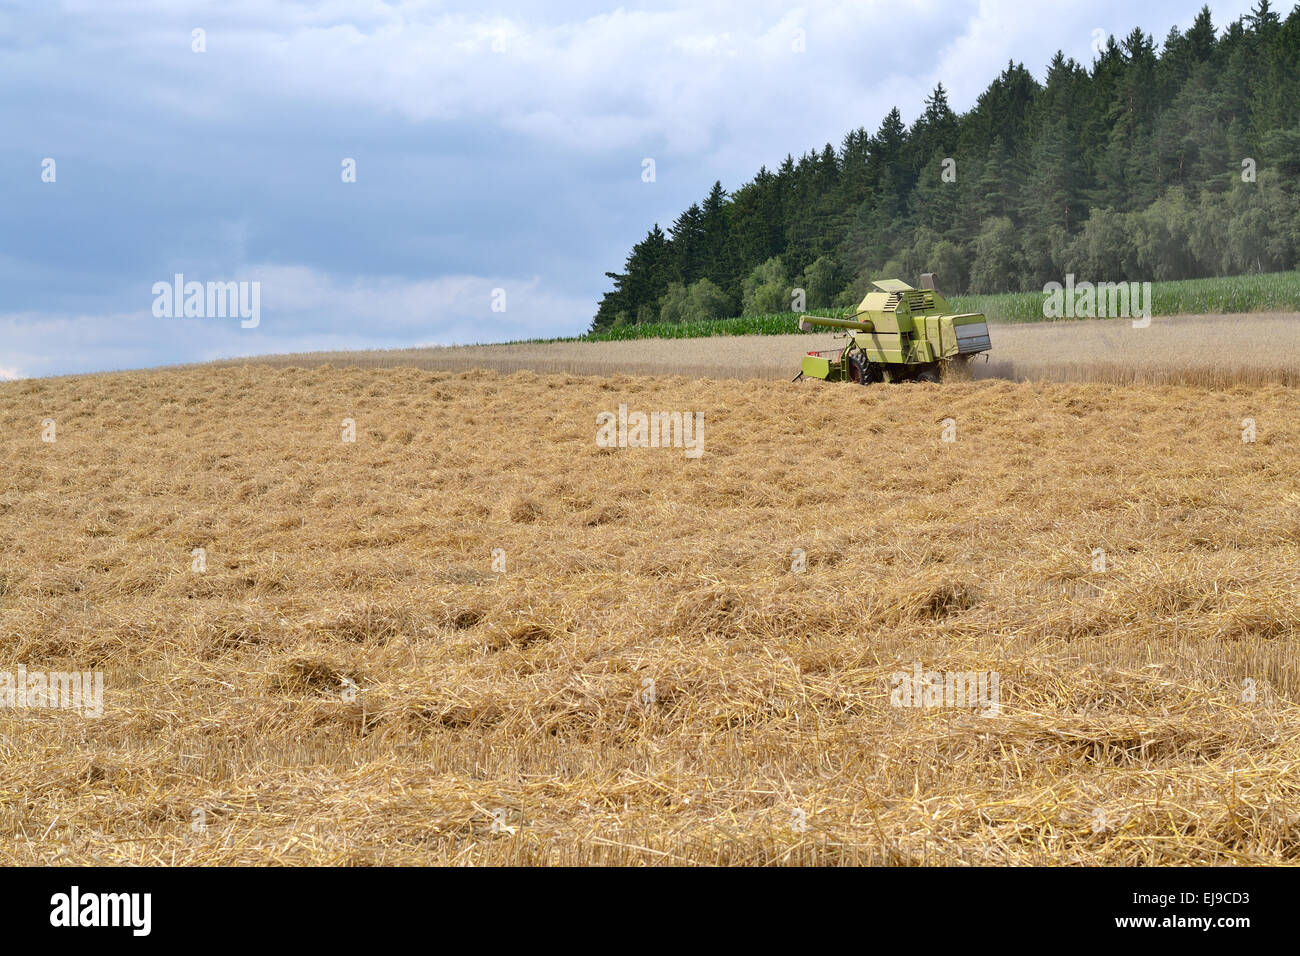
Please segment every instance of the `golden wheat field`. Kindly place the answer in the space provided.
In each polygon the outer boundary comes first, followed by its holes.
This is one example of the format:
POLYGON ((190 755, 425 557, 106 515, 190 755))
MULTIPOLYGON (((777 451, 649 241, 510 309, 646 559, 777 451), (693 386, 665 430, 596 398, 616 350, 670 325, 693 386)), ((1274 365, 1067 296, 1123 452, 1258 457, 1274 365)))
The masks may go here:
MULTIPOLYGON (((1017 381, 1088 381, 1118 384, 1180 384, 1212 387, 1276 383, 1300 386, 1300 312, 1154 317, 1146 328, 1134 328, 1130 319, 991 324, 992 352, 988 360, 979 356, 969 368, 976 378, 1000 378, 1017 381)), ((682 374, 694 377, 788 380, 799 370, 799 360, 804 351, 842 346, 845 340, 832 334, 794 334, 783 336, 744 336, 662 340, 572 341, 293 354, 218 362, 233 368, 251 361, 283 367, 329 364, 362 367, 409 367, 457 371, 488 367, 504 372, 523 370, 587 375, 624 374, 682 374)))
POLYGON ((1129 864, 1280 863, 1300 859, 1300 410, 1295 389, 1275 383, 1224 387, 990 381, 870 388, 802 382, 253 365, 0 383, 0 669, 103 671, 103 716, 41 708, 0 709, 0 861, 7 863, 271 864, 1129 864), (702 414, 700 457, 678 448, 599 448, 596 416, 619 408, 702 414), (998 707, 895 706, 896 675, 913 671, 997 674, 998 707))

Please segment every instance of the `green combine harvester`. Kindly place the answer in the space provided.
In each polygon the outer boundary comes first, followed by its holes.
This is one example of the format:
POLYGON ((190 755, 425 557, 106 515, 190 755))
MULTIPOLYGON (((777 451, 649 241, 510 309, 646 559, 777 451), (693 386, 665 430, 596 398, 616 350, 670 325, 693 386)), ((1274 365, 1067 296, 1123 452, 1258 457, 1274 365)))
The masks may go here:
POLYGON ((946 371, 965 364, 974 355, 992 349, 985 315, 979 313, 955 314, 937 290, 933 272, 921 276, 922 290, 895 279, 876 281, 853 315, 841 318, 804 315, 798 325, 803 332, 819 327, 847 330, 848 342, 843 348, 827 351, 812 351, 803 357, 801 371, 796 380, 803 377, 834 381, 848 380, 864 385, 882 382, 940 382, 946 371))

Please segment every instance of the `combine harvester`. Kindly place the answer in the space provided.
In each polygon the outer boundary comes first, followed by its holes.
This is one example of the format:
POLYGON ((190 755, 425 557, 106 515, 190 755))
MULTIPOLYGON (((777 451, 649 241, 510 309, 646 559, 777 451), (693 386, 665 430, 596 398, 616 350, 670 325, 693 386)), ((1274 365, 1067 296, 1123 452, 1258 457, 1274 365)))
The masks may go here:
POLYGON ((974 355, 992 349, 985 315, 978 313, 954 314, 937 289, 933 272, 922 275, 920 291, 897 279, 872 282, 877 291, 867 293, 853 315, 842 318, 803 315, 798 326, 803 332, 822 327, 847 330, 849 341, 843 348, 827 351, 812 351, 803 357, 801 371, 795 380, 805 377, 833 381, 849 380, 864 385, 882 382, 939 382, 949 368, 963 365, 974 355))

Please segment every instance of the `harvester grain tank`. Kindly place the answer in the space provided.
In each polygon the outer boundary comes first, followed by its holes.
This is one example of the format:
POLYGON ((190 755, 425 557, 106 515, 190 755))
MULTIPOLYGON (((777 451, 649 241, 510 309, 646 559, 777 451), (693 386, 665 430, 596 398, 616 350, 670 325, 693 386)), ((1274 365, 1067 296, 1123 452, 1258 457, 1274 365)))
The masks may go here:
POLYGON ((965 364, 972 356, 992 349, 986 317, 979 313, 955 313, 936 288, 934 274, 923 274, 921 290, 896 279, 873 281, 874 291, 868 292, 853 314, 840 318, 803 315, 798 326, 805 332, 818 327, 845 330, 849 340, 844 347, 828 351, 812 351, 803 357, 800 376, 831 381, 849 380, 863 385, 879 382, 939 382, 947 371, 965 364))

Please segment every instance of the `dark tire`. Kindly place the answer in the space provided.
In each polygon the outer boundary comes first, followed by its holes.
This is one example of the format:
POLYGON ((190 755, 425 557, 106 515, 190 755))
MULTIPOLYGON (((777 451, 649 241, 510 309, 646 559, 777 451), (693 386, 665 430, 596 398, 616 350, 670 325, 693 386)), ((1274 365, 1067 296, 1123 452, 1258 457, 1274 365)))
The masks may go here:
POLYGON ((875 385, 885 380, 884 369, 859 352, 859 355, 849 355, 849 381, 854 381, 861 385, 875 385))
POLYGON ((940 383, 941 379, 938 369, 934 368, 926 368, 921 371, 912 379, 917 382, 936 384, 940 383))

